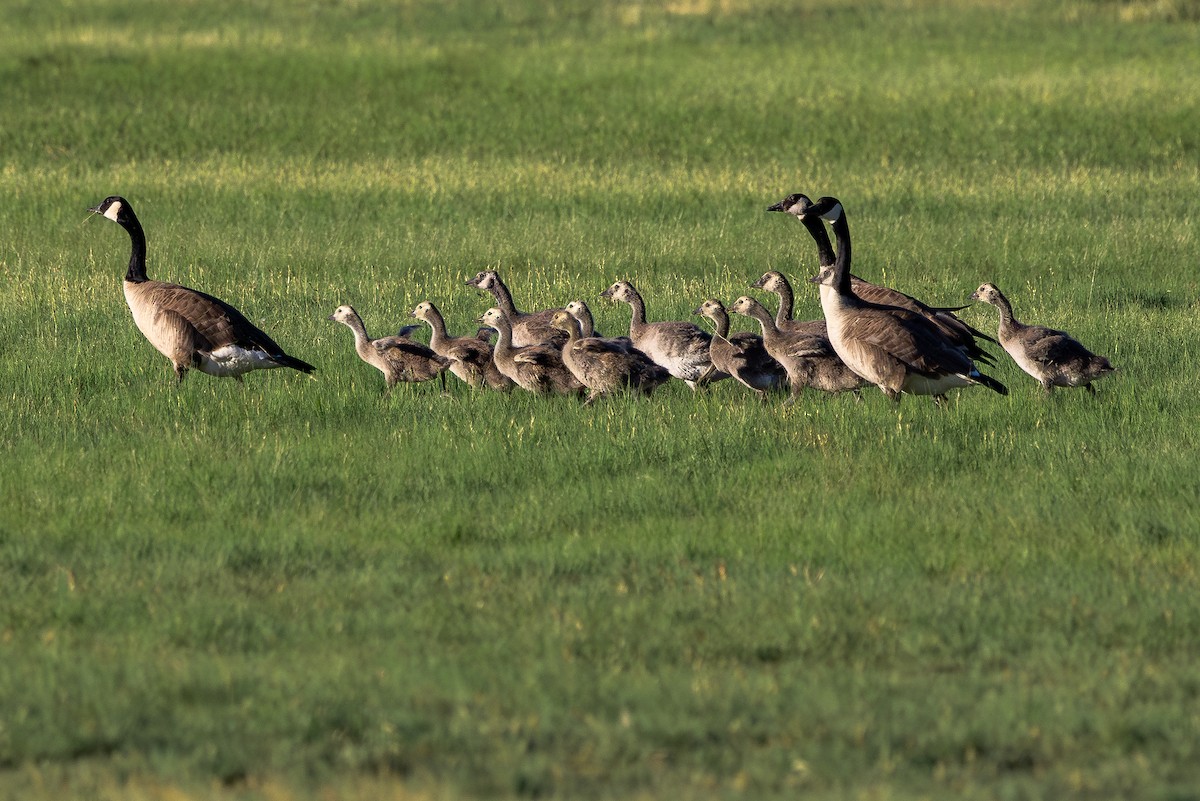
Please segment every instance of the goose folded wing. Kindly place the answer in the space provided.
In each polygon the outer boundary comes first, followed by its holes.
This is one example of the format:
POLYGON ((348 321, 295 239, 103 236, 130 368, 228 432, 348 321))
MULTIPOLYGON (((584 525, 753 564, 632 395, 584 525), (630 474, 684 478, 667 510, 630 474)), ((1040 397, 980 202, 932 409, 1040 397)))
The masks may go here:
POLYGON ((573 351, 596 354, 605 354, 610 353, 617 354, 628 353, 627 349, 617 342, 594 337, 578 340, 572 347, 573 351))
POLYGON ((177 313, 191 324, 210 350, 232 345, 248 350, 259 350, 271 355, 283 354, 281 347, 236 309, 227 303, 204 292, 172 284, 161 284, 151 292, 151 299, 160 310, 177 313))
POLYGON ((889 309, 885 310, 868 310, 858 314, 844 326, 844 335, 879 348, 921 375, 930 376, 948 373, 969 373, 973 368, 971 361, 963 352, 948 342, 935 325, 919 314, 905 310, 889 309))
POLYGON ((525 348, 513 356, 513 362, 546 367, 558 366, 561 362, 561 358, 557 352, 549 347, 537 346, 525 348))
POLYGON ((1064 332, 1046 328, 1038 328, 1039 336, 1031 342, 1026 351, 1027 356, 1033 360, 1047 365, 1064 364, 1081 359, 1085 359, 1091 355, 1079 342, 1064 332))
POLYGON ((824 357, 836 355, 828 338, 824 336, 812 335, 802 335, 795 338, 786 348, 786 355, 793 357, 824 357))

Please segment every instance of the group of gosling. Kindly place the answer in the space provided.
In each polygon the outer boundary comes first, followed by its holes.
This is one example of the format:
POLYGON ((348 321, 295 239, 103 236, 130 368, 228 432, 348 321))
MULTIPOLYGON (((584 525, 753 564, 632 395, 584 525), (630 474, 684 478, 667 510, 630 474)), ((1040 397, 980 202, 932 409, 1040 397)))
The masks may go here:
MULTIPOLYGON (((629 281, 618 281, 601 294, 607 300, 629 304, 632 314, 628 337, 603 337, 596 333, 589 307, 577 299, 564 308, 528 313, 516 309, 511 293, 494 270, 480 272, 466 283, 493 295, 497 304, 478 319, 482 326, 473 336, 450 336, 438 307, 426 300, 410 313, 432 330, 428 345, 408 337, 419 325, 407 326, 397 335, 371 340, 356 310, 340 305, 329 318, 352 329, 358 356, 382 372, 387 386, 440 378, 444 389, 447 370, 473 388, 585 396, 587 404, 614 392, 650 393, 674 376, 694 389, 730 377, 765 400, 772 390, 788 391, 788 404, 808 387, 834 394, 873 385, 897 403, 902 393, 931 396, 940 406, 951 389, 979 384, 1004 395, 1008 389, 976 367, 996 363, 978 341, 997 342, 954 316, 958 308, 934 308, 893 289, 851 276, 851 244, 845 209, 836 198, 792 194, 767 210, 788 213, 802 222, 815 242, 820 268, 811 281, 818 284, 824 320, 794 321, 792 288, 781 272, 766 272, 753 286, 779 296, 774 316, 755 298, 740 296, 727 310, 757 320, 762 333, 730 332, 729 314, 720 300, 708 299, 694 312, 711 320, 714 334, 685 321, 647 322, 643 298, 629 281), (829 225, 838 244, 835 252, 825 225, 829 225)), ((145 234, 127 199, 113 195, 89 211, 118 223, 128 232, 133 246, 123 290, 137 326, 150 343, 171 361, 178 383, 190 369, 238 380, 252 370, 281 367, 312 373, 315 367, 290 355, 230 305, 204 292, 147 278, 145 234)), ((999 345, 1049 393, 1053 387, 1083 387, 1095 395, 1092 383, 1115 369, 1063 331, 1021 323, 1014 317, 1011 304, 994 284, 984 283, 970 296, 999 309, 999 345)))

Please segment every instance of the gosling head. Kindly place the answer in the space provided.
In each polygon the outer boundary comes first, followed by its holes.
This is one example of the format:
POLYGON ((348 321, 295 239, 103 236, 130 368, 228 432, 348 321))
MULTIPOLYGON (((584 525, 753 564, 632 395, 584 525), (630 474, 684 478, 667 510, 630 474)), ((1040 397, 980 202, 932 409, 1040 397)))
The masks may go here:
POLYGON ((481 290, 490 291, 498 285, 499 281, 498 273, 495 270, 479 271, 473 278, 467 280, 465 284, 473 286, 481 290))
POLYGON ((725 314, 725 308, 720 299, 710 298, 694 310, 693 314, 707 317, 712 319, 725 314))
POLYGON ((971 296, 971 300, 982 301, 993 305, 997 305, 999 300, 1004 297, 996 285, 989 282, 981 285, 971 296))
POLYGON ((579 322, 572 314, 565 310, 560 310, 555 312, 550 321, 550 325, 554 328, 564 331, 572 335, 578 336, 580 331, 579 322))
POLYGON ((826 265, 821 267, 817 274, 810 278, 809 281, 817 284, 832 287, 836 284, 835 279, 834 265, 826 265))
POLYGON ((628 303, 632 303, 637 294, 635 289, 630 282, 622 280, 615 283, 606 290, 600 296, 612 301, 619 301, 628 303))
POLYGON ((730 307, 730 311, 745 316, 753 316, 756 310, 762 308, 760 304, 755 300, 747 296, 740 296, 730 307))
POLYGON ((349 305, 341 305, 327 318, 328 320, 345 324, 350 325, 352 320, 360 318, 353 307, 349 305))
POLYGON ((487 309, 476 321, 497 330, 511 327, 507 317, 501 309, 494 307, 487 309))
POLYGON ((752 284, 752 288, 759 288, 769 292, 779 292, 784 286, 786 280, 782 274, 776 271, 768 271, 752 284))
POLYGON ((437 311, 435 306, 430 301, 424 301, 416 306, 411 312, 409 316, 423 321, 428 322, 430 316, 437 311))

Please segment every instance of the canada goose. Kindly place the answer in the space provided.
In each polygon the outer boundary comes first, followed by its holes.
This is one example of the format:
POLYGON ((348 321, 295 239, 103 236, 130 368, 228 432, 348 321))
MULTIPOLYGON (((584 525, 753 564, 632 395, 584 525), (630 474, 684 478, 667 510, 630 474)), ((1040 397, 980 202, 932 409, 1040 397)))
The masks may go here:
POLYGON ((656 387, 669 380, 670 374, 639 351, 625 348, 599 337, 582 337, 579 319, 562 309, 553 316, 550 324, 566 332, 569 337, 562 351, 562 361, 575 377, 588 388, 587 405, 604 395, 623 389, 629 389, 639 394, 650 395, 656 387))
POLYGON ((767 391, 783 387, 789 378, 784 367, 769 355, 764 345, 762 337, 749 332, 729 333, 730 325, 729 316, 720 300, 713 298, 706 301, 693 313, 708 318, 713 322, 715 331, 710 343, 709 352, 712 368, 726 373, 758 395, 760 399, 767 400, 767 391))
POLYGON ((783 332, 796 331, 809 334, 826 335, 826 325, 824 319, 799 321, 793 319, 794 295, 791 284, 783 274, 777 271, 768 271, 750 286, 776 294, 779 298, 779 304, 775 317, 776 327, 783 332))
POLYGON ((709 370, 711 363, 709 352, 711 336, 692 323, 683 321, 647 322, 643 298, 629 281, 618 281, 600 295, 606 299, 628 303, 632 310, 630 338, 634 346, 656 363, 666 368, 672 376, 683 380, 694 392, 701 384, 729 377, 726 373, 709 370))
POLYGON ((1048 396, 1054 386, 1067 387, 1084 386, 1093 396, 1097 393, 1091 383, 1115 370, 1107 358, 1094 354, 1067 333, 1045 327, 1021 323, 1014 317, 1010 301, 993 283, 984 283, 970 296, 974 300, 980 300, 998 308, 1000 317, 998 334, 1001 345, 1022 370, 1037 380, 1048 396))
POLYGON ((491 293, 496 301, 496 305, 504 312, 512 327, 513 347, 542 344, 550 344, 559 349, 566 339, 566 333, 550 326, 550 321, 557 308, 530 313, 521 312, 515 306, 510 292, 495 270, 480 271, 472 278, 467 280, 466 284, 491 293))
POLYGON ((120 196, 110 196, 99 205, 88 210, 120 224, 131 237, 132 250, 124 285, 124 294, 138 329, 154 347, 171 361, 178 386, 190 367, 214 376, 229 376, 241 383, 243 374, 258 369, 288 367, 308 374, 316 371, 312 365, 286 354, 273 340, 230 305, 208 294, 178 285, 148 279, 146 271, 146 240, 144 232, 129 202, 120 196))
POLYGON ((372 339, 368 335, 360 316, 352 306, 342 304, 326 319, 344 324, 353 331, 356 352, 363 361, 381 371, 389 390, 399 382, 414 383, 440 378, 443 392, 446 388, 444 372, 450 367, 451 361, 435 353, 431 348, 404 335, 372 339))
POLYGON ((595 330, 594 318, 589 306, 583 300, 572 300, 564 307, 580 324, 581 336, 585 338, 590 337, 597 337, 603 339, 611 345, 628 350, 635 350, 629 336, 605 337, 595 330))
POLYGON ((496 365, 501 372, 523 389, 536 394, 582 394, 584 386, 565 365, 560 350, 551 345, 545 344, 516 347, 512 345, 512 326, 504 312, 498 306, 487 310, 478 321, 495 329, 498 334, 493 356, 496 365))
POLYGON ((444 318, 437 306, 430 301, 424 301, 413 309, 409 315, 426 323, 431 328, 430 347, 437 355, 450 359, 450 372, 475 389, 487 387, 501 391, 510 391, 514 383, 498 370, 492 356, 493 349, 488 338, 480 339, 480 332, 491 333, 492 329, 478 329, 475 336, 452 337, 448 335, 444 318))
POLYGON ((812 280, 822 285, 821 300, 833 348, 851 370, 877 386, 893 401, 899 402, 901 392, 930 395, 939 406, 945 401, 945 395, 951 388, 982 384, 1001 394, 1007 394, 1007 388, 995 379, 980 373, 961 347, 925 316, 907 309, 873 303, 858 296, 850 288, 851 243, 843 205, 833 197, 822 197, 810 205, 804 213, 830 221, 837 240, 837 256, 834 264, 823 268, 812 280))
POLYGON ((825 333, 807 333, 803 331, 783 331, 778 328, 769 311, 756 300, 743 295, 735 301, 729 310, 756 320, 762 328, 764 345, 767 353, 785 369, 790 388, 790 394, 786 404, 794 403, 806 386, 828 392, 857 391, 867 383, 846 365, 834 350, 825 333))
MULTIPOLYGON (((851 274, 851 291, 860 298, 870 303, 907 309, 928 318, 955 345, 961 347, 970 359, 989 365, 994 365, 994 358, 977 343, 977 338, 995 343, 994 339, 964 322, 953 313, 966 307, 934 307, 893 288, 868 282, 851 274)), ((819 265, 823 267, 832 266, 836 259, 826 230, 818 216, 806 214, 813 202, 806 196, 795 192, 766 210, 784 212, 796 217, 803 223, 817 245, 819 265)))

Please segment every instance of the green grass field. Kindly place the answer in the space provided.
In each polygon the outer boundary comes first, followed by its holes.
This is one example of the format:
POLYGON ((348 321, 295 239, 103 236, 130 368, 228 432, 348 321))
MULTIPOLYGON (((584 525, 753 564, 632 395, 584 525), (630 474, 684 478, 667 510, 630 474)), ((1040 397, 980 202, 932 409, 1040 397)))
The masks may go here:
MULTIPOLYGON (((1200 799, 1200 521, 1197 187, 1200 183, 1200 6, 1193 0, 1046 3, 685 0, 678 2, 195 2, 17 0, 5 4, 0 51, 0 797, 19 799, 919 799, 1200 799), (813 243, 794 219, 764 209, 792 191, 842 198, 854 233, 855 273, 942 305, 960 305, 983 280, 999 284, 1024 320, 1065 328, 1120 367, 1099 392, 1061 391, 1049 399, 1000 352, 995 374, 1012 392, 960 391, 945 410, 911 396, 897 410, 878 392, 762 405, 726 381, 695 397, 678 381, 646 400, 619 398, 587 408, 569 400, 406 385, 385 397, 381 376, 354 356, 348 331, 324 318, 340 303, 354 303, 375 336, 394 331, 420 300, 436 301, 454 333, 467 332, 491 301, 462 282, 480 269, 499 269, 524 309, 587 299, 606 333, 627 327, 628 312, 597 297, 614 279, 633 279, 656 319, 684 319, 710 295, 731 302, 768 268, 797 278, 798 315, 817 317, 813 243), (193 372, 177 390, 168 364, 136 331, 121 293, 129 237, 85 210, 112 193, 127 196, 147 229, 150 276, 198 287, 231 302, 319 373, 252 373, 243 386, 193 372)), ((995 309, 979 305, 961 316, 994 332, 995 309)))

